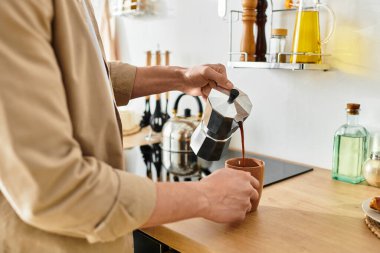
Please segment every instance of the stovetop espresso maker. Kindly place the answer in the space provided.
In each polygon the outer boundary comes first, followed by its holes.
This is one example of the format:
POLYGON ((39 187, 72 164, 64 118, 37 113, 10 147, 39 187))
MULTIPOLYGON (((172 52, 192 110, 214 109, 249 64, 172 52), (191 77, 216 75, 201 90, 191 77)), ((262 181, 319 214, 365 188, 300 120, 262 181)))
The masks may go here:
POLYGON ((215 161, 219 160, 228 147, 232 136, 239 126, 238 127, 238 122, 243 121, 249 116, 252 108, 252 103, 246 94, 240 90, 235 88, 230 91, 218 88, 212 90, 207 100, 206 108, 201 122, 192 134, 190 146, 195 154, 199 157, 209 161, 215 161))

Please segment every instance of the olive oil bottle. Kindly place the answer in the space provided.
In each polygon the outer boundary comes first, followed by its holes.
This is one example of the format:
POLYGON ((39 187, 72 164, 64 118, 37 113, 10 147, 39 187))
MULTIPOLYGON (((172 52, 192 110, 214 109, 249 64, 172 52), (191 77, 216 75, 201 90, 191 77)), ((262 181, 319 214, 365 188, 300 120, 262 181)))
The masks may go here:
POLYGON ((362 169, 363 165, 367 158, 368 154, 368 144, 369 134, 365 127, 359 125, 359 118, 360 104, 347 104, 347 123, 341 126, 336 132, 334 137, 333 158, 332 178, 338 180, 354 184, 359 183, 364 180, 362 169))
POLYGON ((319 26, 319 11, 315 10, 305 10, 301 11, 297 11, 296 20, 296 24, 293 37, 292 53, 295 55, 291 55, 290 60, 291 63, 314 63, 321 64, 321 44, 319 26), (310 53, 316 55, 298 55, 295 53, 310 53))

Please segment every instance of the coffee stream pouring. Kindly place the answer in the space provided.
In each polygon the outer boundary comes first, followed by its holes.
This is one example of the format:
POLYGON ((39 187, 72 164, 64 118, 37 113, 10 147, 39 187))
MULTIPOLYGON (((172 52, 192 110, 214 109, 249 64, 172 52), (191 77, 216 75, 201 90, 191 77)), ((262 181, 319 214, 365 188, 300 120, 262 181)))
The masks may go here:
POLYGON ((220 159, 224 151, 228 148, 232 135, 238 128, 238 122, 243 121, 249 116, 253 105, 247 95, 240 90, 235 88, 230 91, 218 88, 212 90, 207 100, 205 112, 202 120, 192 135, 190 145, 194 153, 199 157, 209 161, 216 161, 220 159))

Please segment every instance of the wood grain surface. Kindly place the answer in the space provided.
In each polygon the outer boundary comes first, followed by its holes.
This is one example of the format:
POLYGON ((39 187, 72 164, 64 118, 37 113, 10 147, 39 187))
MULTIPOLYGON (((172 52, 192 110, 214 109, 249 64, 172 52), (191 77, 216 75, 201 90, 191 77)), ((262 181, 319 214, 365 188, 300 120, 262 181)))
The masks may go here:
POLYGON ((161 134, 154 133, 154 137, 152 140, 148 140, 145 138, 149 135, 150 131, 150 127, 149 126, 142 129, 142 130, 135 134, 131 135, 123 136, 123 148, 126 149, 130 149, 134 147, 139 146, 157 143, 161 142, 162 137, 161 134))
POLYGON ((213 252, 217 253, 236 252, 259 252, 263 253, 290 252, 326 252, 330 253, 341 252, 355 252, 371 253, 380 252, 380 240, 375 237, 367 227, 364 221, 364 214, 361 209, 362 201, 373 196, 380 195, 380 189, 364 185, 353 185, 337 181, 331 179, 329 170, 315 169, 314 171, 264 188, 261 202, 257 211, 248 215, 246 220, 242 224, 229 225, 217 224, 200 218, 183 221, 142 230, 147 234, 182 252, 213 252))
POLYGON ((243 26, 240 47, 240 51, 247 53, 247 60, 244 54, 240 56, 240 61, 255 61, 255 53, 256 47, 255 43, 254 26, 256 19, 257 14, 256 12, 257 0, 242 0, 242 7, 243 11, 242 16, 242 22, 243 26))

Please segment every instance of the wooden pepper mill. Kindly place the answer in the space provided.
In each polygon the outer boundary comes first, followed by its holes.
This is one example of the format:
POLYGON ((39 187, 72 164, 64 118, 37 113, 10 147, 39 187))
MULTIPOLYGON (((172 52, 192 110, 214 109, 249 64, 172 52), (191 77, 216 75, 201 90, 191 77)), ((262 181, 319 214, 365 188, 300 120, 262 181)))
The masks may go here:
POLYGON ((131 10, 136 10, 137 8, 137 0, 131 0, 131 10))
POLYGON ((256 61, 259 62, 266 62, 266 54, 267 48, 265 31, 265 27, 267 20, 266 9, 267 11, 268 4, 267 0, 258 0, 257 9, 257 18, 256 22, 257 26, 257 30, 256 49, 256 61))
POLYGON ((156 66, 160 66, 161 64, 161 51, 158 49, 157 48, 156 55, 156 66))
POLYGON ((243 61, 247 60, 248 61, 255 61, 255 51, 256 49, 254 37, 254 32, 253 27, 256 20, 256 15, 257 0, 242 0, 243 12, 242 17, 243 27, 243 31, 241 40, 240 51, 243 52, 247 53, 247 59, 245 59, 245 55, 243 54, 241 55, 240 60, 243 61))

